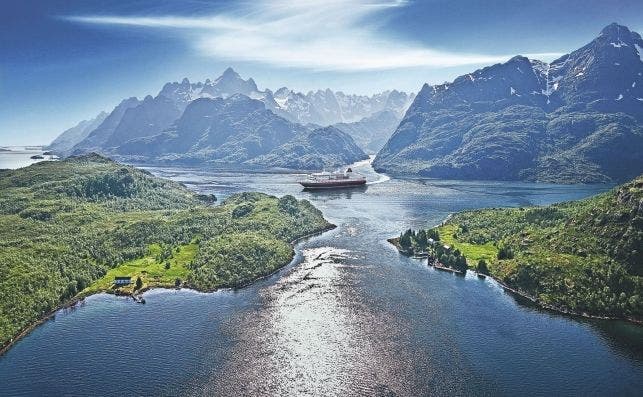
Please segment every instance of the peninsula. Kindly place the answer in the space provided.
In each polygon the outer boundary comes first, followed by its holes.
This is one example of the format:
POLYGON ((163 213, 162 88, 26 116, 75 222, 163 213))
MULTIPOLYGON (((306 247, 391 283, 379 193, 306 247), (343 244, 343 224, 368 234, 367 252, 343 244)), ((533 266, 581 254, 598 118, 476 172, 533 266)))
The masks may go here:
POLYGON ((428 256, 431 262, 458 271, 475 270, 483 276, 490 275, 508 289, 525 297, 543 307, 561 312, 591 317, 618 318, 640 323, 643 319, 643 197, 643 175, 610 191, 587 199, 541 207, 473 210, 454 214, 438 227, 417 232, 408 230, 390 241, 404 254, 428 256))
POLYGON ((178 183, 155 177, 148 172, 117 163, 95 153, 59 161, 44 161, 21 169, 0 171, 0 296, 0 345, 3 351, 26 331, 60 307, 97 292, 132 294, 152 287, 187 287, 205 291, 245 285, 289 263, 293 257, 293 241, 333 227, 311 203, 287 195, 280 198, 259 193, 243 193, 232 196, 216 207, 213 195, 197 195, 178 183), (117 278, 125 281, 123 285, 114 285, 117 278))

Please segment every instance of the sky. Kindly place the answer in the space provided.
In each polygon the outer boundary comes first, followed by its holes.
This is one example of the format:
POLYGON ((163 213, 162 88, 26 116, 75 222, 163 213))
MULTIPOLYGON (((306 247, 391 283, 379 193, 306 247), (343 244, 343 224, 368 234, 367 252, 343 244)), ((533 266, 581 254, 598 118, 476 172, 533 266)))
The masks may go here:
POLYGON ((265 0, 243 1, 169 0, 1 0, 0 5, 0 145, 47 144, 62 131, 105 110, 110 111, 124 98, 157 94, 165 82, 188 78, 192 81, 215 79, 230 65, 245 78, 253 77, 261 89, 287 87, 303 92, 329 88, 347 93, 370 94, 389 89, 417 92, 423 83, 441 83, 484 66, 505 61, 517 54, 550 61, 589 42, 609 23, 616 22, 643 33, 643 2, 626 0, 465 1, 461 0, 265 0))

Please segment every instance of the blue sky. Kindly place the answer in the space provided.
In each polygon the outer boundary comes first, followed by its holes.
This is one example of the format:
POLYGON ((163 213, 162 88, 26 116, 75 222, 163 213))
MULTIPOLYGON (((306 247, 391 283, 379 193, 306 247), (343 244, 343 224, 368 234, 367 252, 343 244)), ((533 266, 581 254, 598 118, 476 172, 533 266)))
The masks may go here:
POLYGON ((184 76, 195 82, 215 78, 229 65, 246 77, 253 77, 262 89, 286 86, 303 91, 328 87, 350 93, 371 93, 394 88, 416 92, 424 82, 440 83, 482 66, 503 61, 517 54, 549 60, 589 42, 607 23, 618 22, 640 33, 643 29, 643 2, 626 0, 488 1, 438 0, 413 1, 363 0, 238 1, 100 0, 4 0, 0 6, 0 145, 47 143, 63 130, 104 110, 109 111, 123 98, 157 93, 166 81, 180 81, 184 76))

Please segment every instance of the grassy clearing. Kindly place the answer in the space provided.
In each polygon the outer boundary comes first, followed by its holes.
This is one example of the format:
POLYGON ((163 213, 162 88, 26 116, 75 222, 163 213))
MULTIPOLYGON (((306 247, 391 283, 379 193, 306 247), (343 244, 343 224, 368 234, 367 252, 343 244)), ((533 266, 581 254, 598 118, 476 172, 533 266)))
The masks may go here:
POLYGON ((160 244, 150 244, 148 253, 144 257, 128 261, 116 267, 109 270, 106 275, 94 282, 80 293, 80 295, 88 295, 99 292, 106 291, 116 291, 117 289, 124 293, 132 293, 137 277, 141 277, 143 284, 143 288, 152 287, 173 287, 177 278, 184 282, 190 272, 188 265, 193 262, 198 251, 199 245, 195 242, 184 245, 180 245, 176 248, 172 250, 172 257, 165 260, 159 261, 158 258, 162 251, 160 244), (131 285, 117 288, 113 283, 116 276, 129 276, 133 279, 131 285), (166 262, 170 262, 170 268, 166 269, 166 262))
POLYGON ((454 224, 447 224, 437 228, 440 235, 441 242, 455 249, 457 249, 466 256, 468 263, 470 267, 474 266, 482 259, 489 263, 497 257, 498 249, 491 241, 481 244, 476 244, 460 241, 455 238, 455 236, 458 230, 458 225, 454 224))

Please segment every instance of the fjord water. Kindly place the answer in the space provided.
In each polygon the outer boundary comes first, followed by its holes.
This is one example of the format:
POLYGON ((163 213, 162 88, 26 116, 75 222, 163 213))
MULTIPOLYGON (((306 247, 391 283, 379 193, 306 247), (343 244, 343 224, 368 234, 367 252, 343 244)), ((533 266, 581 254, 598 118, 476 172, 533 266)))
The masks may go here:
POLYGON ((42 147, 38 146, 31 146, 27 147, 23 146, 11 146, 7 147, 0 147, 0 169, 13 169, 27 166, 40 161, 54 159, 55 157, 51 155, 43 155, 44 151, 42 147), (33 159, 30 157, 35 155, 39 155, 43 157, 43 159, 33 159))
POLYGON ((290 194, 312 201, 337 228, 299 244, 294 262, 273 275, 237 291, 227 290, 208 294, 185 290, 154 290, 147 293, 145 306, 126 299, 103 294, 91 297, 75 308, 64 310, 31 333, 0 358, 0 394, 5 395, 485 395, 634 395, 643 390, 643 328, 626 323, 576 319, 545 311, 518 302, 491 280, 457 276, 429 269, 423 261, 400 256, 385 240, 404 229, 436 225, 452 212, 470 208, 539 205, 582 198, 608 188, 604 186, 562 186, 520 183, 402 180, 389 180, 364 164, 355 167, 372 181, 363 189, 321 192, 303 192, 292 174, 223 172, 200 169, 149 168, 156 175, 181 181, 197 191, 214 193, 221 198, 240 191, 255 190, 277 195, 290 194))

